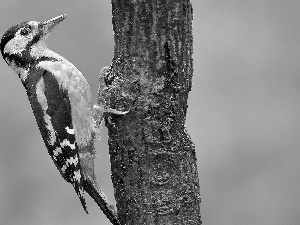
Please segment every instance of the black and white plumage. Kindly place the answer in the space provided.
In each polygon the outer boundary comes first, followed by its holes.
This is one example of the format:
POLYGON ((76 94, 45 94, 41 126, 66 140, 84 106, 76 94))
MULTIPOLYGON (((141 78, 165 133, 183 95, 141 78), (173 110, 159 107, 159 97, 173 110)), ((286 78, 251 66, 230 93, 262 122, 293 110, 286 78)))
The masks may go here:
POLYGON ((93 109, 91 99, 91 94, 89 86, 86 80, 82 74, 74 65, 64 58, 56 53, 48 49, 46 45, 46 39, 54 27, 65 19, 66 15, 62 15, 44 22, 29 21, 20 23, 8 29, 1 39, 0 48, 3 57, 7 64, 18 74, 26 91, 37 123, 48 152, 57 168, 65 180, 72 184, 85 210, 87 213, 84 191, 87 191, 100 207, 113 224, 120 224, 112 207, 99 187, 98 187, 94 173, 94 159, 95 155, 94 144, 94 140, 99 131, 98 128, 101 121, 102 109, 97 106, 93 109), (98 118, 93 117, 98 114, 98 118))

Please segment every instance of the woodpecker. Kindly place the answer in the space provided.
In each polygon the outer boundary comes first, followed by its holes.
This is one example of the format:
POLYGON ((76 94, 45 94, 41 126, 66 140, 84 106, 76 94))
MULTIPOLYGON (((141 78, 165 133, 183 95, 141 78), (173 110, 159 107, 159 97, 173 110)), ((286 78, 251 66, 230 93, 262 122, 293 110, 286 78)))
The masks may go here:
POLYGON ((22 83, 25 88, 39 129, 49 154, 55 165, 64 179, 68 182, 72 184, 78 196, 85 211, 88 213, 84 195, 85 190, 95 200, 112 224, 120 224, 112 205, 108 201, 99 186, 97 185, 94 173, 94 160, 95 156, 94 139, 98 136, 100 124, 102 119, 103 109, 98 105, 92 106, 91 93, 89 86, 85 78, 79 70, 70 62, 58 54, 48 49, 46 43, 46 39, 55 26, 65 19, 65 14, 51 19, 44 22, 28 21, 17 24, 8 29, 1 39, 0 48, 3 57, 6 62, 18 75, 22 83))

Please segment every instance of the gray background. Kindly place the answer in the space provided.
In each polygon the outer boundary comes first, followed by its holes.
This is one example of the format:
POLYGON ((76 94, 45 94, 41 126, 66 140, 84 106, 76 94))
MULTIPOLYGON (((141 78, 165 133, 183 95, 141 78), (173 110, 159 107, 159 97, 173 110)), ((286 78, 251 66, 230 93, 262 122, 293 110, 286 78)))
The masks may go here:
MULTIPOLYGON (((196 146, 202 198, 203 202, 201 208, 203 223, 207 225, 269 225, 297 225, 300 221, 300 195, 299 191, 300 177, 300 151, 300 103, 300 62, 300 27, 299 0, 255 0, 249 1, 227 0, 193 0, 194 12, 194 73, 192 90, 189 96, 189 105, 186 126, 196 146)), ((32 225, 85 224, 110 224, 91 199, 87 196, 87 202, 90 215, 85 214, 71 185, 63 181, 49 157, 41 138, 23 87, 18 76, 0 59, 0 144, 0 225, 28 224, 32 225)), ((89 0, 85 1, 73 0, 0 0, 0 36, 10 27, 19 22, 29 20, 43 21, 64 13, 68 14, 67 19, 54 30, 48 41, 49 48, 65 57, 80 69, 86 77, 95 97, 98 85, 97 74, 102 67, 108 65, 113 55, 113 38, 110 1, 89 0)), ((98 180, 110 199, 113 199, 107 144, 107 131, 104 127, 102 140, 97 143, 98 155, 96 166, 98 180)))

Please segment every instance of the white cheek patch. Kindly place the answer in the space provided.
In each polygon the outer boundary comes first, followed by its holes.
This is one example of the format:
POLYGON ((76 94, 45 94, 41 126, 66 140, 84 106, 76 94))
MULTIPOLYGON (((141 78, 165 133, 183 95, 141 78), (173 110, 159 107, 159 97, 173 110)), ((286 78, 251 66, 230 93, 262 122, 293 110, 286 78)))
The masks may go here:
POLYGON ((44 114, 43 118, 46 125, 46 129, 48 130, 49 137, 47 137, 48 144, 52 146, 55 144, 56 138, 55 130, 54 129, 51 122, 51 117, 45 113, 48 108, 48 106, 46 97, 44 93, 45 89, 44 79, 42 77, 38 83, 37 82, 36 91, 37 99, 42 108, 44 114))
MULTIPOLYGON (((25 50, 27 45, 33 38, 36 34, 37 33, 37 29, 34 29, 29 35, 25 36, 21 35, 20 31, 21 33, 22 28, 16 32, 15 37, 8 42, 5 46, 4 51, 4 53, 13 54, 17 54, 21 55, 24 50, 25 50)), ((32 21, 27 24, 37 27, 38 25, 38 22, 32 21)))
POLYGON ((21 35, 21 30, 25 27, 20 28, 15 34, 14 38, 12 39, 6 44, 4 49, 4 53, 22 55, 22 53, 26 48, 27 45, 36 35, 38 31, 38 25, 39 23, 35 21, 31 21, 27 23, 32 27, 32 30, 30 34, 26 35, 21 35))
POLYGON ((16 36, 6 44, 4 49, 4 53, 13 54, 17 54, 21 55, 24 50, 25 50, 28 43, 31 39, 31 36, 27 37, 21 36, 20 34, 16 33, 16 36))

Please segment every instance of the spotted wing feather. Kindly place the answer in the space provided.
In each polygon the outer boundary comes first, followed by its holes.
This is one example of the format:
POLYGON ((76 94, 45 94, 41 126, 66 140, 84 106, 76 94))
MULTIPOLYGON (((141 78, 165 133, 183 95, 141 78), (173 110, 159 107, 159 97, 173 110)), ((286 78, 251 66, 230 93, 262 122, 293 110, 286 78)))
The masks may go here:
POLYGON ((40 131, 45 144, 52 159, 59 171, 66 181, 72 184, 78 196, 85 211, 87 212, 85 200, 84 196, 83 179, 80 166, 77 143, 76 143, 74 131, 72 123, 71 108, 70 102, 67 91, 60 88, 58 83, 54 76, 48 71, 40 68, 32 67, 32 71, 35 76, 30 76, 23 84, 26 89, 28 97, 40 131))

